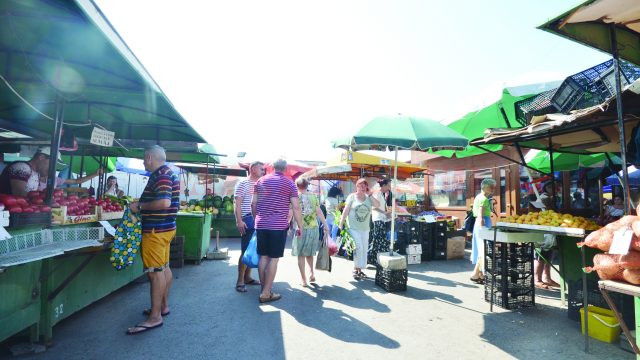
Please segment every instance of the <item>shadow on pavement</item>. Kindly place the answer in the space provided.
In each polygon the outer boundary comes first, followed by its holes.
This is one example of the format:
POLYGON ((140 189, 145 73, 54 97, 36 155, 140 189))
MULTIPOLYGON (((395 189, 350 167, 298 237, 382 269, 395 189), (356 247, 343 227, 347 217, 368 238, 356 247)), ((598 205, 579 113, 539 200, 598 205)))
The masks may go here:
POLYGON ((372 310, 381 313, 390 313, 390 308, 386 305, 366 295, 363 288, 357 287, 349 289, 334 285, 318 286, 320 285, 312 285, 311 290, 315 292, 322 300, 327 300, 332 301, 349 306, 349 307, 368 310, 372 310))
POLYGON ((438 277, 433 277, 423 273, 409 272, 409 279, 415 279, 427 282, 430 285, 449 287, 457 287, 474 288, 478 288, 478 285, 470 284, 463 283, 442 278, 438 277))
MULTIPOLYGON (((316 295, 313 291, 306 291, 293 288, 287 283, 278 283, 276 287, 282 291, 283 299, 272 304, 273 307, 287 313, 296 319, 300 324, 317 330, 331 337, 348 343, 369 344, 389 349, 396 349, 401 346, 398 342, 380 333, 356 318, 340 310, 324 306, 324 296, 328 289, 318 290, 316 295)), ((372 304, 369 297, 365 296, 359 300, 364 304, 372 304)), ((371 308, 366 305, 357 307, 366 309, 371 308)), ((361 292, 358 296, 365 295, 361 292)))

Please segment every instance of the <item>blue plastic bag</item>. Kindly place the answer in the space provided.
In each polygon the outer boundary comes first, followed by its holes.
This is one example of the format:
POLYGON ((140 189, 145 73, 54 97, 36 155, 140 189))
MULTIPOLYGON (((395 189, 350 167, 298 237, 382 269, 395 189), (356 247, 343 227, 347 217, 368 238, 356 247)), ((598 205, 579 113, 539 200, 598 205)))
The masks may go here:
POLYGON ((257 250, 257 234, 256 236, 257 231, 254 231, 254 233, 243 256, 242 260, 245 265, 251 268, 257 268, 259 261, 259 256, 257 250))

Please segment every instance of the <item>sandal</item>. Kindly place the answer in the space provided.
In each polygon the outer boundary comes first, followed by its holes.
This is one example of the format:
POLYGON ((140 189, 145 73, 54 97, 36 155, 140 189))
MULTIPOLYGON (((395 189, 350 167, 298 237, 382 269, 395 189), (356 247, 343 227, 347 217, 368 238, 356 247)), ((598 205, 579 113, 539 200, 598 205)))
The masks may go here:
POLYGON ((358 275, 359 275, 361 279, 366 279, 367 277, 367 276, 364 272, 360 271, 359 270, 358 275))
POLYGON ((315 276, 311 276, 313 277, 310 277, 309 282, 311 283, 315 283, 316 281, 316 280, 315 276))
POLYGON ((248 285, 257 286, 262 284, 258 281, 254 279, 249 280, 251 281, 245 281, 245 285, 248 285))
POLYGON ((535 282, 535 287, 539 289, 549 290, 547 289, 549 289, 548 285, 544 284, 546 283, 540 282, 535 282))
POLYGON ((126 333, 128 335, 134 335, 138 334, 154 329, 158 328, 162 326, 163 326, 163 322, 160 323, 152 326, 148 326, 140 324, 136 325, 132 328, 128 329, 126 333), (135 328, 140 328, 144 330, 136 331, 132 331, 132 329, 137 329, 135 328))
POLYGON ((353 277, 354 279, 359 281, 360 280, 361 280, 360 274, 356 271, 353 272, 353 277))
POLYGON ((240 285, 236 285, 235 289, 236 291, 241 293, 245 293, 247 292, 246 285, 244 284, 240 285))
POLYGON ((475 278, 471 277, 470 280, 471 281, 477 284, 479 284, 484 282, 482 278, 478 277, 479 278, 475 278))
MULTIPOLYGON (((151 309, 147 309, 143 311, 143 315, 148 316, 151 314, 151 309)), ((166 316, 170 314, 170 311, 165 312, 167 313, 161 313, 161 316, 165 317, 166 316)))
POLYGON ((279 300, 281 299, 281 295, 276 293, 270 293, 270 295, 268 298, 264 298, 261 296, 259 296, 259 300, 260 304, 262 304, 279 300))
POLYGON ((556 283, 557 282, 550 280, 552 281, 543 281, 544 284, 548 286, 546 287, 553 288, 559 288, 560 286, 560 284, 556 283))

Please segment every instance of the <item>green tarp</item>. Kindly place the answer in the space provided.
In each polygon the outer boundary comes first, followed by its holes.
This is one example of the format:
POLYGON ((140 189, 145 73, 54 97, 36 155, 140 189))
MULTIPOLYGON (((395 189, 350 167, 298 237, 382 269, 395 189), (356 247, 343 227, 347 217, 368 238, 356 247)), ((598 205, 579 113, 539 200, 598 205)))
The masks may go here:
MULTIPOLYGON (((561 153, 553 153, 554 171, 570 171, 582 168, 601 167, 605 166, 608 160, 605 154, 595 154, 589 155, 583 154, 561 153)), ((549 173, 551 171, 550 164, 550 157, 548 151, 540 151, 526 164, 545 173, 549 173)), ((617 155, 609 154, 613 164, 620 165, 621 161, 617 155)))
POLYGON ((65 131, 82 138, 90 138, 94 125, 115 132, 116 139, 140 139, 174 141, 206 142, 176 110, 161 90, 93 2, 89 0, 5 0, 0 2, 0 74, 4 79, 0 78, 0 127, 42 139, 49 139, 53 131, 56 98, 64 99, 64 113, 65 131))
MULTIPOLYGON (((452 129, 463 135, 470 140, 483 137, 484 131, 488 128, 499 128, 512 127, 516 128, 520 126, 516 119, 516 113, 514 104, 518 101, 525 99, 534 95, 514 96, 505 88, 499 101, 477 111, 471 112, 466 115, 462 118, 447 125, 452 129)), ((473 146, 468 146, 465 150, 455 151, 449 150, 437 151, 436 154, 447 157, 451 157, 455 154, 457 158, 469 157, 486 153, 486 151, 473 146)), ((492 151, 498 151, 502 149, 503 145, 486 145, 485 147, 492 151)))

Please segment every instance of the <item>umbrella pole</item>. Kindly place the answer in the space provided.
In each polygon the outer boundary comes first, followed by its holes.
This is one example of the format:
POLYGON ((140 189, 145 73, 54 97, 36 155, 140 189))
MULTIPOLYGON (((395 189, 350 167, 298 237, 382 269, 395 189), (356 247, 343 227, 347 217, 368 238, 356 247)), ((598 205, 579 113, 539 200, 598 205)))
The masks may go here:
POLYGON ((625 214, 630 214, 630 200, 629 181, 626 157, 626 145, 624 123, 623 110, 622 93, 620 75, 620 67, 615 26, 612 22, 610 26, 610 30, 612 45, 612 51, 613 57, 616 92, 616 99, 620 146, 623 177, 623 181, 622 185, 624 193, 624 200, 625 214))
POLYGON ((389 255, 393 255, 393 250, 395 238, 395 233, 396 211, 396 203, 395 199, 397 178, 397 169, 398 153, 398 149, 396 145, 395 150, 394 176, 392 183, 392 195, 391 193, 392 201, 392 216, 391 223, 390 246, 390 250, 389 255))
POLYGON ((129 196, 130 192, 131 175, 131 174, 130 172, 128 175, 127 193, 127 196, 129 196))

